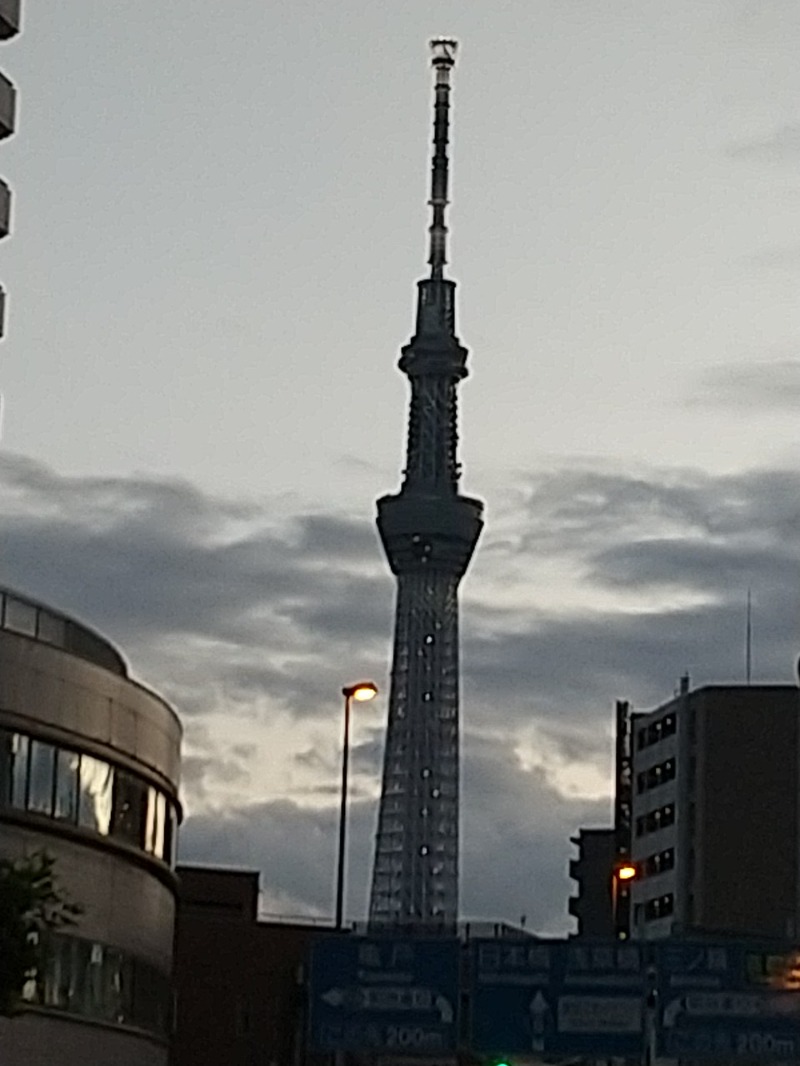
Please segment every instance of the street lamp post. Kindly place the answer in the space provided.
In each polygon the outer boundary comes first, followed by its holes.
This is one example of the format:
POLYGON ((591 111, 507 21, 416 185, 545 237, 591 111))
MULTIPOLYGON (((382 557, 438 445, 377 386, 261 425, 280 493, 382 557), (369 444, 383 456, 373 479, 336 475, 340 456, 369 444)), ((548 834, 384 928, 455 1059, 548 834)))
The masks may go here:
POLYGON ((336 929, 341 929, 343 925, 346 827, 349 757, 350 717, 351 705, 353 700, 360 702, 371 700, 378 694, 377 686, 372 682, 360 682, 343 688, 342 693, 344 697, 344 731, 343 742, 338 851, 336 891, 335 924, 336 929))
POLYGON ((611 887, 613 934, 616 939, 627 939, 630 935, 630 887, 632 883, 638 876, 638 868, 630 859, 618 861, 613 870, 611 887))

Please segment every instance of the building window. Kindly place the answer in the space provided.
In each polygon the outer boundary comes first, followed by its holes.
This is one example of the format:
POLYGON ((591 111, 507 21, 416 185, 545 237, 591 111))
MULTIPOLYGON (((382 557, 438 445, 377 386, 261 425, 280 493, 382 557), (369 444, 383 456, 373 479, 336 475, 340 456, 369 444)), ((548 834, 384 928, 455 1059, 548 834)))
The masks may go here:
POLYGON ((39 813, 52 816, 53 807, 55 776, 55 748, 49 744, 34 740, 30 746, 29 776, 28 789, 27 809, 39 813))
POLYGON ((36 609, 33 605, 6 595, 4 623, 5 628, 23 635, 35 637, 36 633, 36 609))
POLYGON ((674 824, 675 820, 675 808, 673 804, 669 804, 649 812, 647 814, 637 817, 636 824, 636 835, 640 836, 658 831, 674 824))
POLYGON ((29 811, 123 841, 173 865, 176 818, 175 806, 164 793, 132 774, 94 757, 69 748, 60 748, 24 735, 0 730, 0 812, 3 807, 29 811))
POLYGON ((39 609, 38 616, 37 636, 40 641, 64 648, 66 642, 66 627, 64 619, 51 614, 47 611, 39 609))
POLYGON ((664 895, 647 901, 644 905, 644 913, 645 921, 653 921, 672 915, 674 911, 674 894, 666 894, 664 895))
POLYGON ((674 869, 675 863, 675 851, 672 847, 657 853, 655 853, 647 857, 642 864, 645 877, 652 876, 674 869))
POLYGON ((25 808, 27 804, 27 785, 29 780, 28 767, 30 744, 27 736, 17 734, 15 735, 0 732, 0 742, 5 746, 10 738, 12 755, 11 762, 11 805, 18 808, 25 808))
POLYGON ((637 734, 637 746, 640 750, 657 743, 663 739, 676 733, 677 723, 675 714, 669 714, 658 720, 642 727, 637 734))
POLYGON ((79 825, 107 836, 110 830, 111 818, 113 772, 111 765, 84 754, 80 760, 79 825))
POLYGON ((148 785, 125 771, 115 770, 113 777, 111 835, 116 836, 135 846, 142 846, 146 838, 147 806, 148 785))
POLYGON ((658 787, 675 779, 676 775, 676 762, 674 757, 637 773, 637 789, 639 793, 658 787))
POLYGON ((77 937, 54 934, 48 941, 49 948, 43 970, 33 976, 26 986, 24 997, 30 1003, 76 1016, 122 1026, 132 1026, 163 1038, 169 1033, 171 995, 169 977, 146 962, 113 948, 77 937))
POLYGON ((54 816, 74 824, 77 822, 78 809, 79 777, 80 757, 77 752, 60 748, 57 753, 56 766, 55 797, 54 816))

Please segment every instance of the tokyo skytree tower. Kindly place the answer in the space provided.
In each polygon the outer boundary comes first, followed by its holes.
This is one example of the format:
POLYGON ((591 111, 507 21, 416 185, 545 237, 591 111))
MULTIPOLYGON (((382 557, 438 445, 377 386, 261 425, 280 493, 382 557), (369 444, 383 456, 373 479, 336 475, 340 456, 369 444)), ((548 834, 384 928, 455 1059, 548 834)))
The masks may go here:
POLYGON ((482 527, 482 502, 459 494, 460 466, 457 455, 457 385, 466 375, 467 352, 455 334, 455 282, 443 277, 446 262, 450 75, 455 61, 456 41, 440 39, 431 42, 435 80, 434 127, 431 191, 430 276, 419 282, 415 334, 402 351, 399 367, 411 381, 406 463, 400 492, 379 499, 377 525, 397 585, 392 677, 369 915, 371 926, 401 925, 436 932, 452 931, 458 916, 459 858, 459 583, 467 568, 482 527))

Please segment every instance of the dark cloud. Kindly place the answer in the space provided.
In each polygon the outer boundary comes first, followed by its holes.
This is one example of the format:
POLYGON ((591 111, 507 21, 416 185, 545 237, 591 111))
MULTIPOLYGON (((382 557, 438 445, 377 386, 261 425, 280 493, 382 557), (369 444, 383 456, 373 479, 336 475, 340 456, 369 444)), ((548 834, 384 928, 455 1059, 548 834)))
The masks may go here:
POLYGON ((22 457, 0 457, 0 481, 11 504, 0 521, 6 570, 25 591, 89 620, 123 645, 136 663, 139 658, 165 678, 165 689, 185 713, 200 713, 209 705, 208 680, 213 675, 215 691, 233 708, 261 692, 301 715, 315 712, 323 696, 342 686, 337 668, 334 684, 328 680, 336 665, 330 651, 344 649, 355 670, 374 668, 390 630, 391 580, 382 568, 378 542, 370 524, 338 516, 301 515, 282 523, 266 507, 217 499, 183 483, 144 478, 95 479, 62 477, 22 457))
MULTIPOLYGON (((463 773, 464 811, 462 862, 462 912, 466 918, 516 921, 525 914, 531 927, 553 931, 566 926, 567 918, 569 839, 579 824, 601 824, 609 818, 609 802, 566 801, 549 786, 540 771, 525 771, 502 743, 473 740, 466 745, 463 773)), ((184 862, 214 861, 221 864, 244 865, 263 871, 262 882, 270 899, 279 903, 283 912, 332 915, 338 820, 336 806, 319 808, 285 800, 240 807, 221 814, 190 816, 182 830, 180 856, 184 862)), ((365 916, 377 805, 373 800, 352 803, 348 823, 349 832, 347 914, 359 920, 365 916)))
POLYGON ((531 605, 492 613, 488 621, 482 611, 464 611, 466 721, 488 721, 499 704, 505 721, 516 728, 536 718, 552 729, 606 721, 614 697, 629 698, 643 708, 670 696, 675 679, 689 668, 696 683, 734 681, 742 678, 744 617, 747 588, 752 589, 758 636, 755 643, 758 676, 763 680, 791 681, 796 649, 794 592, 800 561, 800 476, 786 470, 761 470, 719 477, 697 471, 647 471, 643 473, 582 469, 550 472, 533 479, 517 519, 520 532, 511 551, 493 557, 491 568, 479 556, 471 587, 477 585, 482 564, 488 580, 498 572, 531 588, 531 605), (548 595, 549 572, 555 565, 577 572, 583 606, 569 610, 537 608, 536 588, 548 595))
MULTIPOLYGON (((757 470, 719 477, 696 470, 623 469, 586 464, 529 475, 513 487, 513 501, 488 528, 465 589, 463 618, 464 902, 468 914, 564 927, 568 839, 581 823, 603 824, 609 804, 574 800, 576 774, 590 776, 582 794, 595 795, 610 768, 610 729, 614 699, 627 698, 642 710, 671 697, 677 678, 688 668, 695 684, 742 680, 746 589, 754 595, 754 679, 789 682, 797 651, 795 590, 800 552, 800 477, 791 470, 757 470)), ((120 642, 146 680, 173 700, 187 723, 185 776, 189 812, 182 845, 185 857, 258 866, 270 899, 329 914, 338 781, 342 683, 365 675, 387 690, 393 590, 369 517, 273 513, 269 503, 221 500, 182 482, 143 478, 66 478, 22 457, 2 456, 0 470, 4 507, 0 522, 7 582, 88 620, 120 642), (279 732, 291 782, 282 801, 246 805, 248 797, 273 794, 258 762, 279 732)), ((360 719, 353 749, 353 913, 362 914, 375 820, 373 797, 380 778, 382 733, 376 719, 360 719)))
POLYGON ((719 545, 710 540, 696 538, 652 539, 608 549, 595 555, 591 561, 593 577, 609 585, 628 588, 648 589, 659 586, 685 591, 700 591, 715 599, 719 595, 727 600, 728 590, 738 590, 737 600, 741 598, 741 589, 756 580, 762 592, 776 593, 797 573, 797 553, 789 543, 782 549, 775 547, 770 553, 770 566, 764 567, 764 553, 758 546, 719 545))
MULTIPOLYGON (((734 364, 726 364, 711 368, 701 378, 698 389, 688 402, 692 406, 716 407, 731 410, 742 416, 758 416, 771 413, 795 414, 800 402, 800 359, 789 358, 734 364)), ((797 265, 800 266, 800 248, 797 254, 797 265)))
POLYGON ((566 901, 570 892, 567 870, 571 849, 569 839, 579 825, 607 824, 610 817, 609 801, 567 801, 554 790, 540 770, 525 771, 503 743, 469 738, 465 744, 462 786, 464 819, 462 856, 463 912, 466 918, 503 919, 517 923, 524 914, 532 928, 552 931, 566 927, 566 901))
POLYGON ((226 759, 218 755, 208 757, 184 754, 181 765, 182 786, 197 800, 207 800, 213 793, 214 784, 235 784, 241 787, 250 784, 250 775, 237 759, 226 759))

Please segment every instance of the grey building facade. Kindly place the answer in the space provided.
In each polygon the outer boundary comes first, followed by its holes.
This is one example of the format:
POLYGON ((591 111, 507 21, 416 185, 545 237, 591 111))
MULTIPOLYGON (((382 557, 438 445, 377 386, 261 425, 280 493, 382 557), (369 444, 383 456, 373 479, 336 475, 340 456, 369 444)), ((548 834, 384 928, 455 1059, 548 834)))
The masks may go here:
POLYGON ((171 980, 177 883, 174 872, 175 835, 180 813, 178 798, 181 728, 175 712, 162 698, 130 678, 123 658, 108 641, 73 619, 7 589, 0 589, 0 855, 12 859, 43 851, 54 857, 59 883, 84 910, 76 926, 55 936, 46 969, 29 982, 24 993, 28 1009, 12 1020, 0 1019, 0 1044, 4 1066, 46 1066, 112 1062, 117 1066, 167 1066, 172 1022, 171 980))
POLYGON ((632 820, 631 853, 639 874, 632 886, 631 936, 648 939, 695 931, 796 939, 800 931, 800 693, 796 687, 783 685, 709 686, 691 692, 686 678, 677 696, 650 713, 632 717, 632 820))

